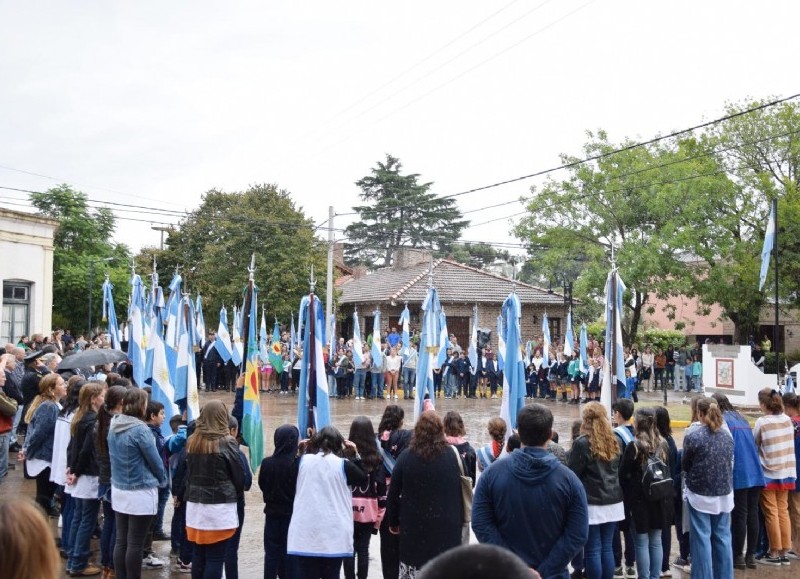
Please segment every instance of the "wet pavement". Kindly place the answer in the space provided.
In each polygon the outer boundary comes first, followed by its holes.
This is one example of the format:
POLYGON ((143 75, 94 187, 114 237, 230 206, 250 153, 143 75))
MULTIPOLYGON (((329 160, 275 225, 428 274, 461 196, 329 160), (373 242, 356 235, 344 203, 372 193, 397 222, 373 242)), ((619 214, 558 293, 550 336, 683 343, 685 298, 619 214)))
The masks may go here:
MULTIPOLYGON (((239 554, 239 574, 242 579, 255 579, 263 576, 263 501, 255 480, 252 489, 246 493, 246 513, 239 554)), ((458 410, 463 417, 467 432, 467 437, 476 449, 490 441, 485 425, 490 418, 499 414, 500 403, 499 399, 472 399, 436 400, 437 411, 458 410)), ((266 445, 265 451, 269 456, 273 449, 273 435, 276 428, 286 423, 296 423, 297 400, 294 395, 265 394, 261 395, 266 445)), ((365 415, 371 418, 376 428, 388 400, 344 400, 331 400, 331 421, 346 437, 351 423, 356 416, 365 415)), ((553 411, 555 420, 554 429, 559 433, 561 445, 568 449, 571 443, 571 423, 580 417, 581 407, 552 401, 545 401, 553 411)), ((0 488, 1 497, 27 496, 32 498, 35 494, 35 480, 24 480, 21 469, 11 470, 0 488)), ((800 561, 794 561, 791 567, 761 567, 755 570, 735 571, 735 577, 748 579, 770 577, 774 579, 797 577, 800 561)), ((185 576, 175 571, 175 560, 169 558, 170 542, 166 541, 153 543, 158 556, 170 564, 161 569, 143 571, 143 578, 150 579, 185 576)), ((380 577, 379 536, 374 536, 370 545, 370 577, 380 577)), ((233 394, 218 392, 209 394, 201 393, 201 400, 218 399, 233 407, 233 394)), ((396 402, 406 410, 406 427, 411 427, 413 420, 412 400, 405 401, 401 398, 396 402)), ((642 394, 640 404, 661 404, 663 394, 642 394)), ((168 531, 173 508, 168 504, 163 528, 168 531)), ((681 405, 681 395, 669 392, 669 403, 681 405)), ((675 437, 679 447, 682 442, 682 429, 676 429, 675 437)), ((673 532, 673 558, 678 551, 673 532)), ((51 519, 54 535, 57 534, 56 521, 51 519)), ((680 577, 681 573, 672 568, 673 577, 680 577)), ((13 466, 16 455, 10 455, 9 461, 13 466)), ((93 541, 92 549, 97 550, 97 542, 93 541)))

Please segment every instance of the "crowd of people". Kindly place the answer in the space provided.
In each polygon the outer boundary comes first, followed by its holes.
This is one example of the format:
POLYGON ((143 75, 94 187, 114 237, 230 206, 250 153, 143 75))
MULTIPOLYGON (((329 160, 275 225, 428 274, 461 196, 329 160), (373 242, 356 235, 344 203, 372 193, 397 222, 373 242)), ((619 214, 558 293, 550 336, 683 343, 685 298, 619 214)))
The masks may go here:
MULTIPOLYGON (((730 578, 734 569, 790 565, 800 551, 800 493, 795 486, 800 449, 800 405, 797 395, 766 389, 759 393, 761 415, 753 425, 722 395, 691 397, 691 422, 677 445, 667 408, 635 407, 628 390, 608 409, 595 400, 586 384, 580 418, 574 425, 569 449, 553 430, 552 407, 531 400, 518 414, 514 431, 499 416, 487 420, 488 445, 473 449, 460 413, 425 410, 410 430, 404 427, 404 409, 393 402, 405 365, 388 365, 389 379, 374 378, 391 396, 376 427, 369 416, 356 416, 346 437, 329 425, 303 440, 295 425, 281 425, 274 433, 274 453, 263 460, 256 479, 264 501, 264 578, 367 578, 372 535, 380 535, 380 559, 383 578, 433 577, 441 559, 470 542, 471 531, 481 544, 499 547, 540 577, 658 578, 678 569, 699 578, 730 578), (672 557, 673 532, 679 548, 672 557)), ((143 569, 169 564, 155 555, 153 541, 170 541, 176 572, 204 578, 238 578, 238 550, 245 517, 245 495, 254 480, 233 413, 218 399, 207 400, 195 422, 176 415, 165 429, 163 407, 118 371, 126 368, 102 366, 68 376, 54 370, 51 345, 29 351, 10 344, 0 359, 0 384, 7 399, 17 402, 18 410, 0 413, 1 466, 8 461, 9 442, 20 442, 17 457, 26 478, 35 479, 35 508, 26 503, 0 504, 0 569, 20 569, 21 576, 56 577, 65 569, 69 576, 140 577, 143 569), (27 546, 15 533, 51 534, 43 516, 62 518, 58 549, 48 541, 27 546), (91 562, 90 542, 99 535, 99 555, 91 562), (170 525, 164 519, 169 500, 174 507, 170 525), (32 522, 12 527, 21 512, 32 522)), ((575 390, 550 372, 544 397, 564 399, 575 390)), ((648 347, 628 368, 637 378, 648 366, 648 347)), ((444 396, 470 396, 456 382, 442 388, 444 396)), ((351 355, 343 344, 341 362, 330 363, 333 376, 351 355)), ((466 357, 460 351, 449 367, 460 380, 457 363, 466 357)), ((663 388, 678 372, 658 373, 663 388)), ((400 357, 388 339, 386 360, 400 357)), ((540 351, 535 346, 530 361, 535 371, 540 351)), ((492 550, 463 556, 497 557, 492 550)), ((593 363, 603 367, 598 345, 593 363)), ((554 351, 556 364, 564 362, 562 352, 554 351)), ((531 398, 542 398, 538 385, 531 398)))

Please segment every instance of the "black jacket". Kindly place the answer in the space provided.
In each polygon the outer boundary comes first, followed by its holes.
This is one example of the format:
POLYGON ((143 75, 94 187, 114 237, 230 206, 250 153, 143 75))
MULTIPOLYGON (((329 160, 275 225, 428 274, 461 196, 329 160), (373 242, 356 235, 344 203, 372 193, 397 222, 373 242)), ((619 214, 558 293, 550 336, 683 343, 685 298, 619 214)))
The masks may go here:
MULTIPOLYGON (((626 513, 633 520, 637 533, 643 533, 648 531, 661 529, 673 523, 674 515, 673 497, 669 497, 661 501, 650 501, 645 496, 642 480, 646 457, 645 453, 639 449, 638 442, 632 442, 626 446, 620 466, 620 480, 623 490, 626 513)), ((664 454, 668 456, 668 450, 665 442, 664 454)))
POLYGON ((265 503, 264 512, 267 517, 288 517, 292 516, 298 470, 296 469, 299 434, 296 427, 292 425, 283 425, 277 429, 274 436, 275 450, 273 455, 262 460, 258 482, 265 503))
POLYGON ((196 454, 187 452, 186 461, 186 484, 185 501, 204 504, 236 503, 239 496, 243 493, 244 483, 244 474, 237 443, 231 436, 220 440, 220 452, 209 454, 196 454))
POLYGON ((619 478, 619 469, 621 457, 619 453, 610 461, 605 461, 592 457, 589 440, 585 434, 575 439, 566 464, 578 477, 584 486, 587 497, 587 503, 591 505, 606 505, 615 504, 623 501, 623 493, 619 478))
POLYGON ((97 414, 91 410, 83 416, 77 426, 75 434, 71 439, 67 447, 68 466, 71 472, 78 476, 99 476, 99 466, 96 459, 95 444, 95 426, 97 419, 97 414))

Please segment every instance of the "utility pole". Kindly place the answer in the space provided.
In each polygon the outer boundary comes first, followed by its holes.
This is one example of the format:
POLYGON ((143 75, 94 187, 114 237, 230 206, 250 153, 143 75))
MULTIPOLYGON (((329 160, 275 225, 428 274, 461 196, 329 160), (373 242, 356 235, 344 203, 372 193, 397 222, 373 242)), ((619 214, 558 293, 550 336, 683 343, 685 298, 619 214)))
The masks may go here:
POLYGON ((170 226, 159 226, 151 225, 151 229, 156 231, 160 231, 160 250, 163 251, 164 247, 164 233, 167 232, 172 231, 173 228, 170 226))
POLYGON ((334 242, 334 207, 329 205, 328 232, 328 244, 327 267, 326 290, 326 316, 325 321, 326 327, 329 331, 333 330, 330 324, 331 315, 333 310, 333 264, 334 242))

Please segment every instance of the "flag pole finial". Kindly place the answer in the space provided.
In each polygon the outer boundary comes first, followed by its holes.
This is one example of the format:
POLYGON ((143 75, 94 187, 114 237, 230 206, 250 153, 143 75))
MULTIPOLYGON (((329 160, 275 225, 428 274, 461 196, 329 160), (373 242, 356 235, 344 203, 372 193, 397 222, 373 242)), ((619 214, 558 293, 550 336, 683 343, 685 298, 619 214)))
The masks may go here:
POLYGON ((248 268, 249 277, 249 281, 253 281, 254 279, 255 265, 255 253, 251 253, 251 260, 250 264, 248 268))
POLYGON ((309 282, 310 293, 313 294, 315 290, 316 283, 317 281, 314 274, 314 266, 312 263, 311 268, 309 282))
POLYGON ((430 263, 428 275, 428 288, 431 289, 433 288, 433 255, 431 255, 430 259, 430 263))

